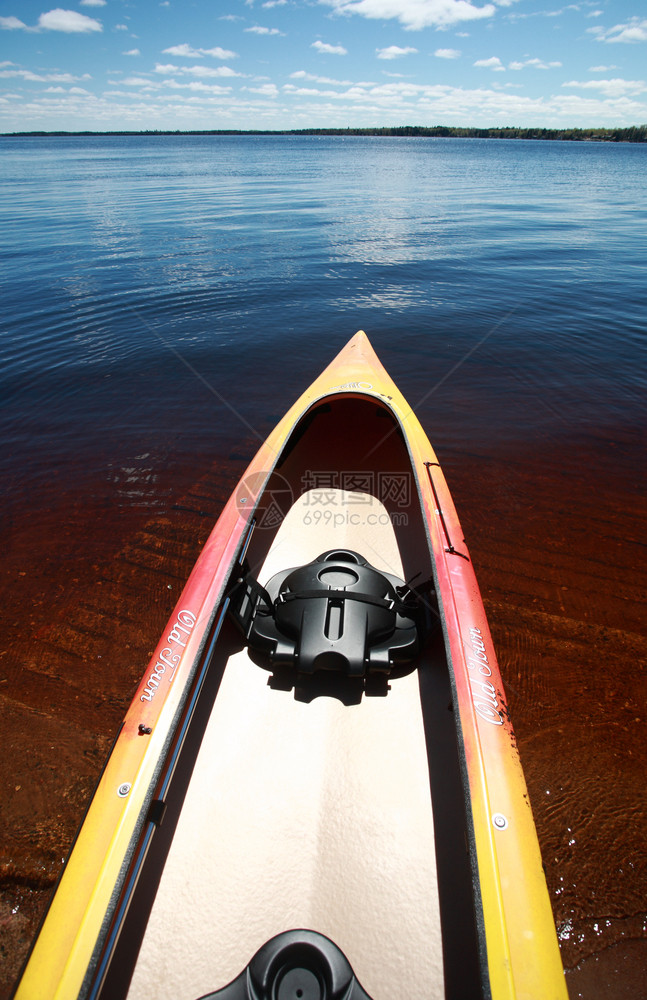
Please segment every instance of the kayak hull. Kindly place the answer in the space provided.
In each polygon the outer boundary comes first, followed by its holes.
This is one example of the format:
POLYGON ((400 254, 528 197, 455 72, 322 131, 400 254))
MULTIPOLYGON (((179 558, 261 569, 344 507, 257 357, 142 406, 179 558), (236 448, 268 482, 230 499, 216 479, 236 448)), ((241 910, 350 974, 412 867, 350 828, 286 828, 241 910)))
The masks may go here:
POLYGON ((436 457, 415 415, 360 332, 299 399, 264 443, 232 495, 200 556, 134 697, 16 993, 17 998, 119 996, 149 981, 175 937, 195 968, 208 947, 199 945, 201 931, 217 923, 229 928, 211 949, 223 958, 202 992, 226 985, 270 936, 301 925, 326 934, 342 947, 362 984, 375 999, 390 996, 567 997, 537 839, 502 683, 476 578, 451 496, 436 457), (416 673, 393 679, 386 699, 368 698, 350 708, 328 697, 302 704, 267 685, 267 674, 250 662, 227 615, 233 584, 245 563, 264 578, 337 546, 355 549, 402 579, 433 587, 436 627, 419 657, 416 673), (182 826, 194 831, 208 797, 216 804, 204 821, 209 837, 193 837, 194 858, 219 857, 213 875, 199 873, 186 904, 175 905, 187 870, 196 870, 179 838, 182 826), (198 899, 203 880, 214 910, 198 899), (178 912, 192 909, 197 918, 184 924, 178 912), (416 973, 403 972, 402 950, 416 973))

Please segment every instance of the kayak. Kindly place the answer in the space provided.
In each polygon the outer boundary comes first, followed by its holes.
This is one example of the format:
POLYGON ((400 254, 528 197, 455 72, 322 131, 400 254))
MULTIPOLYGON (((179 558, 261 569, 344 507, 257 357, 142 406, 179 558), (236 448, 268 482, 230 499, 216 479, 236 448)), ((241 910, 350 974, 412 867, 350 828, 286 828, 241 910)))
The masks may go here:
POLYGON ((471 559, 443 473, 421 425, 360 330, 288 411, 254 457, 210 534, 135 693, 16 989, 17 1000, 131 997, 380 1000, 454 998, 566 1000, 567 992, 534 823, 497 661, 471 559))

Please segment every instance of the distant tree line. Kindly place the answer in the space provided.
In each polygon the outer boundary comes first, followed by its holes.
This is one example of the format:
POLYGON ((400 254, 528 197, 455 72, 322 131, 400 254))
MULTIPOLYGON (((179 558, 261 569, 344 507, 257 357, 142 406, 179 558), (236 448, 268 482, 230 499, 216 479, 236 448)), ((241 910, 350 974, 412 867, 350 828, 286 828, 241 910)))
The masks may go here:
POLYGON ((406 126, 371 128, 325 129, 305 129, 294 131, 289 134, 318 135, 360 135, 422 137, 443 137, 545 140, 634 142, 647 142, 647 125, 623 128, 556 129, 511 127, 489 128, 438 126, 406 126))
POLYGON ((360 128, 310 128, 294 130, 153 130, 96 132, 92 131, 71 132, 67 131, 4 133, 4 136, 73 136, 176 135, 231 135, 358 136, 430 137, 456 137, 460 138, 548 140, 622 142, 647 143, 647 125, 634 126, 623 128, 581 128, 563 129, 509 127, 493 128, 439 126, 404 126, 360 128))

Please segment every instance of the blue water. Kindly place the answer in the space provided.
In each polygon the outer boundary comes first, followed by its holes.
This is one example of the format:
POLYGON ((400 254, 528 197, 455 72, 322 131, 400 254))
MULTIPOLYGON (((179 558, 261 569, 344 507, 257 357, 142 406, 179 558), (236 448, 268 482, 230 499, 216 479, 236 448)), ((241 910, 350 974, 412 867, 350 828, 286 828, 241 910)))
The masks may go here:
POLYGON ((17 489, 47 479, 54 465, 90 475, 110 445, 125 463, 143 451, 162 461, 212 448, 215 454, 253 432, 263 435, 286 406, 358 328, 363 328, 441 449, 487 448, 490 441, 526 441, 644 422, 647 229, 647 147, 639 145, 444 139, 289 137, 131 137, 1 139, 0 250, 2 257, 2 310, 0 348, 0 465, 17 489))

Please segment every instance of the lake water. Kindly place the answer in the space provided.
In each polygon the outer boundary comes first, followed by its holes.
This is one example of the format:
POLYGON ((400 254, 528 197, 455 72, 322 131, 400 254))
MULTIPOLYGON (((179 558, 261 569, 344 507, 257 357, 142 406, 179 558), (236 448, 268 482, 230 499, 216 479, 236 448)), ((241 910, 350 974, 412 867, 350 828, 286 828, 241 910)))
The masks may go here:
POLYGON ((611 1000, 647 994, 645 724, 644 598, 647 258, 647 145, 399 138, 133 136, 0 139, 2 292, 0 355, 0 451, 2 574, 0 689, 3 758, 0 768, 0 939, 5 995, 16 974, 133 688, 212 522, 249 458, 280 415, 356 330, 362 327, 429 433, 453 490, 489 612, 536 819, 571 997, 611 1000))

